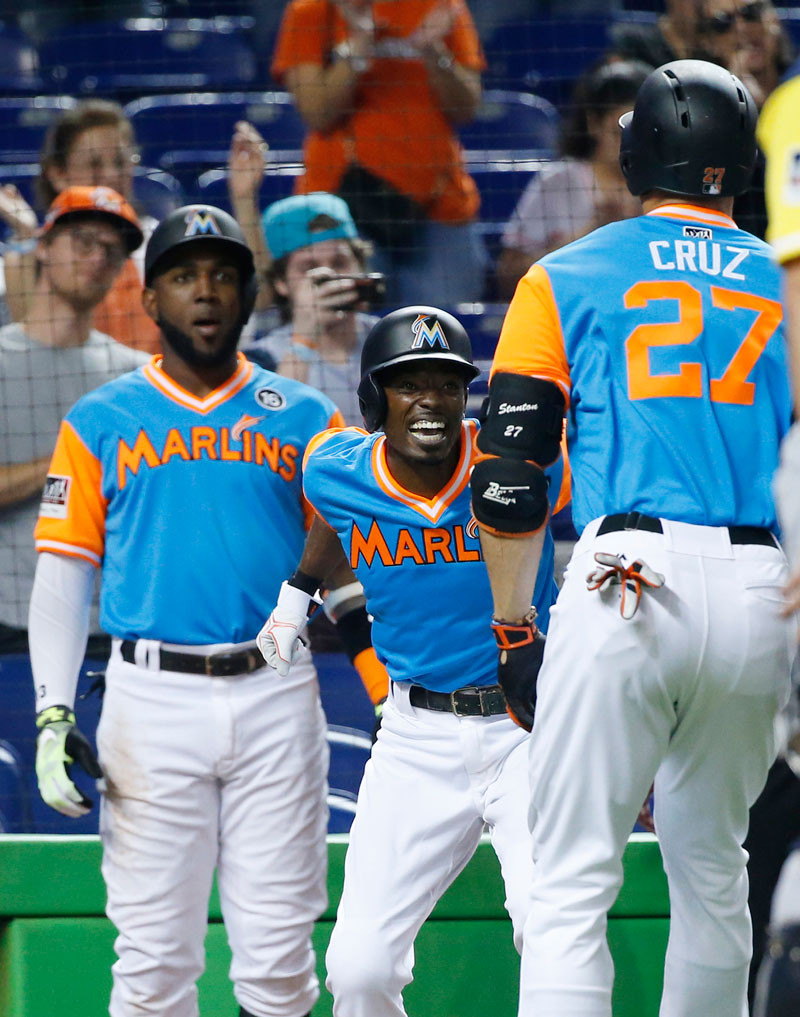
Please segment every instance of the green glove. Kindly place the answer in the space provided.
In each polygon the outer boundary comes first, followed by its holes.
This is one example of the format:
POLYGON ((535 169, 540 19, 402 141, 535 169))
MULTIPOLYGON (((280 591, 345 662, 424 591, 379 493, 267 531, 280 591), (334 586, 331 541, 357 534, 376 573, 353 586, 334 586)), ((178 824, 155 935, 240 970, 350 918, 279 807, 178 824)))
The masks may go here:
POLYGON ((79 764, 89 776, 98 779, 103 775, 94 752, 87 739, 76 726, 74 713, 68 706, 50 706, 36 716, 36 725, 39 730, 35 766, 40 794, 45 803, 62 814, 76 818, 87 814, 95 804, 77 788, 70 776, 71 765, 79 764))

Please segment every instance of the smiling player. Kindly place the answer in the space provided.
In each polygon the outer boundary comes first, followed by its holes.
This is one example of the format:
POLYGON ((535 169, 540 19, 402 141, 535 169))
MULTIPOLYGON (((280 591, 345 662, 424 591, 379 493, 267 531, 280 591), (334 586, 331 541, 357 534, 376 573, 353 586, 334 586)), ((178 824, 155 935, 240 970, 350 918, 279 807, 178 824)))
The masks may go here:
MULTIPOLYGON (((415 937, 438 899, 471 857, 486 823, 501 863, 517 946, 527 910, 532 865, 527 845, 527 735, 510 718, 497 682, 496 645, 487 625, 493 607, 469 499, 468 479, 476 456, 477 421, 464 418, 468 382, 476 376, 468 336, 457 318, 437 308, 415 305, 390 313, 373 328, 364 345, 359 396, 368 432, 354 428, 325 432, 312 441, 304 469, 304 491, 317 513, 298 569, 288 582, 258 641, 267 659, 283 674, 292 662, 312 592, 345 559, 362 582, 373 622, 372 641, 392 680, 380 731, 362 782, 347 855, 343 893, 327 959, 335 1017, 402 1017, 402 990, 411 980, 415 937)), ((552 540, 548 534, 533 598, 543 630, 555 595, 552 540)), ((535 667, 526 672, 508 703, 521 720, 533 720, 535 667)), ((553 502, 563 486, 561 461, 551 471, 553 502)), ((542 638, 527 646, 533 658, 541 659, 542 638)))

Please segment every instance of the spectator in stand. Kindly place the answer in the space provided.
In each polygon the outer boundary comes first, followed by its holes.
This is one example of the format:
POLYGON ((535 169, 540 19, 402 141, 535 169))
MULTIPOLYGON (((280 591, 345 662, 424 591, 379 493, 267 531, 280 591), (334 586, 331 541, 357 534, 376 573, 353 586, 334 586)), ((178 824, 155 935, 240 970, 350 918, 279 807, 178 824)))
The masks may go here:
POLYGON ((465 0, 419 0, 413 3, 372 2, 363 0, 289 0, 282 24, 272 65, 273 75, 289 89, 309 130, 305 145, 306 171, 297 184, 298 193, 326 191, 346 197, 360 234, 376 243, 375 265, 388 276, 388 302, 446 304, 481 299, 487 256, 475 222, 480 200, 475 182, 464 169, 455 127, 472 120, 481 100, 480 74, 486 62, 465 0))
POLYGON ((791 40, 781 24, 776 11, 770 0, 704 0, 698 28, 698 45, 702 56, 723 66, 739 77, 748 88, 760 109, 768 95, 774 90, 792 62, 793 52, 791 40))
MULTIPOLYGON (((50 207, 36 242, 37 278, 24 320, 0 328, 0 543, 0 653, 27 653, 27 614, 36 563, 32 534, 61 418, 80 396, 122 373, 134 369, 147 359, 143 354, 127 348, 92 327, 93 314, 109 290, 120 267, 144 239, 135 212, 122 196, 107 187, 69 187, 61 192, 50 207)), ((53 513, 65 504, 67 492, 53 490, 53 513)))
MULTIPOLYGON (((92 98, 80 103, 63 114, 48 130, 41 154, 41 171, 36 186, 40 207, 46 210, 61 191, 72 186, 102 186, 112 188, 130 202, 133 188, 133 173, 138 160, 132 126, 119 103, 92 98)), ((34 252, 38 218, 14 185, 0 186, 0 216, 13 230, 12 240, 4 258, 7 306, 13 321, 25 320, 35 285, 36 259, 34 252)), ((141 255, 137 261, 130 258, 124 260, 111 287, 95 311, 94 326, 123 344, 150 353, 158 352, 158 330, 145 314, 141 302, 142 278, 141 255)), ((140 225, 146 237, 155 226, 155 220, 144 216, 140 225)))
POLYGON ((623 61, 606 64, 584 75, 577 83, 568 117, 564 121, 560 146, 561 158, 530 180, 505 228, 497 268, 498 294, 505 300, 512 296, 517 283, 531 265, 545 255, 607 223, 640 214, 639 201, 631 196, 619 166, 620 116, 631 109, 638 89, 651 69, 643 63, 623 61))
POLYGON ((364 425, 356 393, 361 376, 360 359, 365 338, 378 318, 364 312, 365 302, 359 299, 356 277, 365 278, 371 244, 360 239, 346 202, 338 196, 321 192, 289 197, 271 204, 263 214, 263 233, 274 260, 270 268, 270 280, 283 323, 243 350, 252 359, 260 360, 265 352, 275 364, 276 372, 319 388, 335 402, 349 425, 364 425))
MULTIPOLYGON (((702 5, 702 17, 698 26, 698 45, 701 57, 714 61, 739 76, 751 92, 759 109, 778 84, 792 62, 793 49, 791 41, 782 26, 770 0, 706 0, 702 5)), ((735 200, 733 215, 738 225, 763 239, 767 228, 767 216, 764 192, 765 163, 760 150, 750 187, 735 200)))
POLYGON ((611 27, 611 40, 610 55, 612 59, 640 61, 654 68, 676 59, 691 58, 697 55, 696 43, 698 23, 701 13, 702 0, 666 0, 666 12, 653 23, 627 23, 623 21, 611 27))

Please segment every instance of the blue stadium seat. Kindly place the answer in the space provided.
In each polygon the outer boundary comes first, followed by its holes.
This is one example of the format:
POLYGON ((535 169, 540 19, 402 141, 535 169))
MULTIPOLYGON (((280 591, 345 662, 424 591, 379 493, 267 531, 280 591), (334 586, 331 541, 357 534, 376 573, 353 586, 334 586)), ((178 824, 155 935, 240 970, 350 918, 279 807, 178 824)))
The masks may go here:
POLYGON ((159 220, 163 219, 172 211, 185 203, 183 190, 178 180, 170 174, 162 170, 141 166, 136 166, 133 185, 134 202, 138 210, 159 220))
POLYGON ((0 740, 0 833, 27 833, 33 830, 29 795, 25 780, 22 756, 10 741, 0 740))
MULTIPOLYGON (((288 163, 268 166, 259 191, 259 208, 263 210, 271 203, 292 194, 295 180, 304 171, 301 163, 288 163)), ((192 192, 193 199, 231 211, 228 193, 227 168, 216 168, 204 172, 197 178, 196 187, 192 192)))
POLYGON ((70 96, 37 96, 0 97, 0 137, 2 141, 0 148, 0 163, 10 163, 15 164, 33 162, 38 160, 46 131, 65 111, 75 106, 78 101, 70 96))
POLYGON ((484 398, 488 392, 488 376, 500 331, 507 307, 507 303, 462 303, 452 308, 453 312, 465 327, 471 341, 475 365, 481 369, 481 374, 470 384, 467 411, 468 415, 475 416, 479 411, 484 398))
POLYGON ((531 18, 500 23, 484 44, 488 65, 485 81, 488 86, 516 89, 529 89, 559 105, 569 100, 574 80, 585 70, 602 57, 608 45, 609 17, 581 14, 568 18, 531 18))
POLYGON ((38 94, 44 90, 44 85, 39 68, 39 56, 31 41, 16 29, 0 22, 0 92, 6 95, 25 95, 38 94))
POLYGON ((490 89, 484 92, 482 102, 474 120, 458 130, 462 144, 468 150, 490 150, 544 157, 554 154, 557 144, 559 117, 557 110, 547 99, 525 92, 497 89, 490 89))
POLYGON ((256 57, 242 28, 241 19, 218 17, 182 19, 136 18, 119 21, 82 22, 68 26, 41 44, 39 54, 43 77, 53 90, 77 94, 121 95, 217 88, 245 88, 254 84, 259 78, 256 57))
POLYGON ((354 728, 329 723, 327 737, 330 753, 330 763, 328 780, 330 787, 357 794, 359 789, 365 765, 370 756, 372 744, 370 733, 354 728))
POLYGON ((226 163, 236 121, 247 120, 257 128, 268 143, 272 162, 302 161, 302 147, 305 128, 289 94, 285 92, 200 92, 160 96, 144 96, 127 104, 125 110, 132 123, 143 161, 170 171, 188 188, 189 182, 206 170, 226 163))
POLYGON ((478 157, 485 153, 466 152, 466 161, 470 174, 476 182, 481 196, 479 215, 482 222, 503 225, 510 217, 521 195, 533 176, 550 163, 549 159, 525 159, 511 158, 495 159, 491 158, 485 159, 478 157))
POLYGON ((329 834, 349 833, 356 809, 356 795, 339 789, 330 788, 327 798, 327 802, 329 810, 328 829, 329 834))

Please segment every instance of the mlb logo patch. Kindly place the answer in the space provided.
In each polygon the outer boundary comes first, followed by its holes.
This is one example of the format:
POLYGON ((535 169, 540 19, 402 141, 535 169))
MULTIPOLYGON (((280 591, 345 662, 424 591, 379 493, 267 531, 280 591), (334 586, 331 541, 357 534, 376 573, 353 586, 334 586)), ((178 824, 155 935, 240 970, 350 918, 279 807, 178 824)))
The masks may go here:
POLYGON ((702 193, 705 195, 720 195, 722 190, 722 182, 726 171, 726 167, 705 167, 702 185, 702 193))
POLYGON ((56 475, 49 475, 46 479, 39 511, 40 516, 50 518, 63 519, 67 518, 69 496, 71 485, 71 477, 56 475))
POLYGON ((784 200, 789 204, 800 204, 800 144, 790 149, 787 154, 786 178, 784 184, 784 200))

